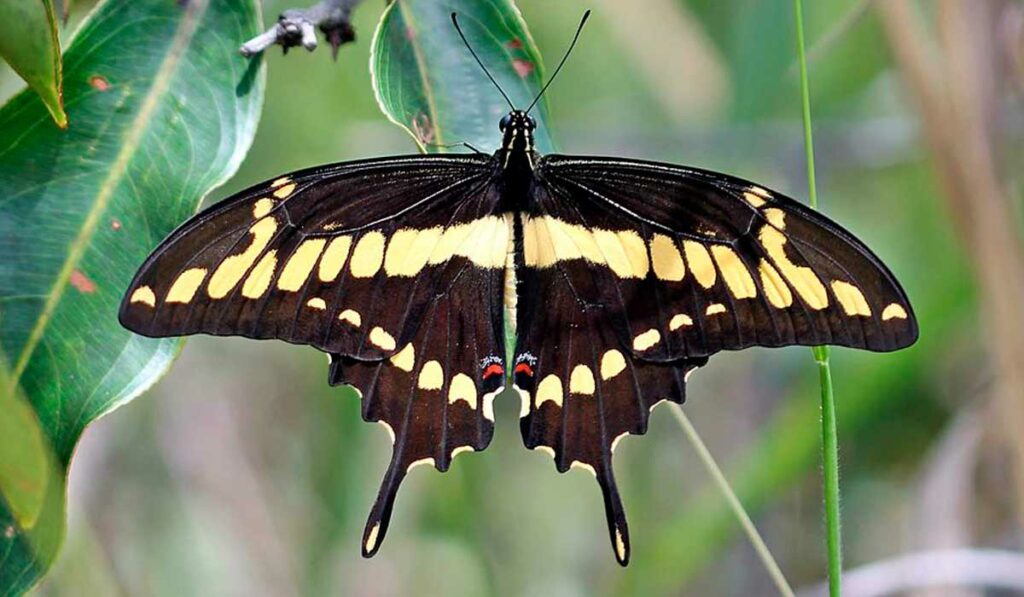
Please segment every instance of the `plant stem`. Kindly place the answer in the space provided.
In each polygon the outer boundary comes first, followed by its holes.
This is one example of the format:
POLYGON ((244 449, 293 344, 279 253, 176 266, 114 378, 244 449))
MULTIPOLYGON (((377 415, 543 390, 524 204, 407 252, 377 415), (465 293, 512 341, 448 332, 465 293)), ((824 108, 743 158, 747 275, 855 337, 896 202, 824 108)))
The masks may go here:
MULTIPOLYGON (((821 346, 812 348, 814 357, 818 365, 821 391, 822 454, 823 468, 823 487, 827 541, 828 571, 829 590, 832 597, 839 597, 841 592, 842 552, 840 515, 839 462, 835 403, 829 361, 829 347, 821 346)), ((801 0, 793 0, 800 72, 802 109, 809 201, 812 208, 817 209, 817 202, 810 97, 801 0)))
POLYGON ((780 594, 786 597, 794 597, 793 591, 769 549, 708 449, 685 413, 681 406, 676 406, 672 411, 687 437, 694 447, 698 455, 719 489, 725 497, 728 504, 744 530, 767 571, 776 585, 780 594))

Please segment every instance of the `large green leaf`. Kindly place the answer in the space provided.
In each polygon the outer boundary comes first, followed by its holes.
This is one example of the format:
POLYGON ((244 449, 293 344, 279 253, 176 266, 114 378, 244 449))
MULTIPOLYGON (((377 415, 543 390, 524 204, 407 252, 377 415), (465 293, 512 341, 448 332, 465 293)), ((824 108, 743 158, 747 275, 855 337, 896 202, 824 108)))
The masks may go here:
MULTIPOLYGON (((166 369, 181 345, 177 340, 152 340, 130 334, 119 326, 116 315, 120 296, 148 251, 196 208, 203 196, 234 173, 252 140, 262 102, 263 76, 260 65, 238 56, 237 45, 257 32, 261 21, 256 0, 190 0, 110 0, 101 3, 83 26, 65 56, 65 95, 71 126, 66 132, 47 125, 48 113, 36 97, 25 90, 0 109, 0 303, 0 417, 8 418, 18 400, 30 404, 51 454, 32 458, 18 457, 33 441, 29 431, 15 443, 0 434, 0 463, 37 463, 33 465, 0 467, 0 594, 18 593, 33 584, 53 560, 63 530, 64 477, 75 443, 88 423, 141 393, 166 369), (47 461, 58 469, 55 483, 44 483, 47 461)), ((25 419, 18 429, 31 428, 32 416, 25 419)))
MULTIPOLYGON (((518 108, 525 109, 539 91, 543 77, 540 55, 519 11, 511 0, 394 0, 385 10, 373 39, 370 62, 376 96, 381 108, 390 119, 410 133, 423 151, 445 151, 445 145, 468 143, 482 151, 496 151, 501 139, 498 123, 509 107, 478 66, 453 27, 450 14, 456 12, 469 42, 491 74, 518 108)), ((531 113, 539 123, 535 142, 540 152, 550 152, 552 147, 550 134, 544 122, 545 106, 542 101, 531 113)))
POLYGON ((29 84, 46 106, 58 126, 64 128, 68 125, 62 99, 62 67, 56 14, 52 0, 4 0, 0 5, 0 56, 29 84))

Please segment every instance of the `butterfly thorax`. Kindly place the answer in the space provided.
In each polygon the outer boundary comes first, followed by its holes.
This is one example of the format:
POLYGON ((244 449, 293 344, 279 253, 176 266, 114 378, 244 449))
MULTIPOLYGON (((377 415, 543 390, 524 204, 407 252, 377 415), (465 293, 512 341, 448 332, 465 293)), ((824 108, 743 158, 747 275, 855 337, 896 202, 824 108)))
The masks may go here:
MULTIPOLYGON (((534 120, 523 111, 515 110, 506 115, 499 123, 499 127, 503 134, 502 145, 494 155, 501 169, 506 197, 517 203, 516 197, 525 202, 533 177, 533 171, 538 155, 534 150, 534 140, 533 131, 536 125, 534 120)), ((508 206, 521 209, 524 205, 508 206)))

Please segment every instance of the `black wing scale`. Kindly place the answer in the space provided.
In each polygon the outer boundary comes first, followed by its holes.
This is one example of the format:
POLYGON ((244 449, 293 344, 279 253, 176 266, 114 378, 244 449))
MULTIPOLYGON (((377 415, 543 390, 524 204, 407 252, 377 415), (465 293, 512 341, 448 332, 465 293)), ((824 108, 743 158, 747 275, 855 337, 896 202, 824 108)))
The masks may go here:
POLYGON ((651 409, 662 401, 683 402, 686 376, 716 352, 758 346, 835 344, 883 352, 913 344, 919 331, 908 300, 889 270, 858 240, 829 219, 781 195, 726 175, 662 164, 606 158, 546 156, 514 182, 499 156, 420 156, 362 161, 297 172, 241 192, 194 217, 164 241, 140 269, 121 304, 120 319, 127 328, 151 337, 202 333, 279 339, 315 347, 331 355, 330 384, 352 384, 361 395, 364 420, 384 423, 393 437, 393 455, 363 534, 363 554, 374 555, 384 537, 399 484, 411 468, 424 463, 446 471, 457 453, 486 448, 493 434, 493 400, 510 378, 523 400, 521 430, 526 446, 550 451, 560 472, 579 467, 594 474, 603 492, 611 541, 619 563, 629 562, 629 533, 612 470, 612 450, 625 434, 645 434, 651 409), (511 368, 505 366, 503 311, 515 313, 517 339, 511 368))

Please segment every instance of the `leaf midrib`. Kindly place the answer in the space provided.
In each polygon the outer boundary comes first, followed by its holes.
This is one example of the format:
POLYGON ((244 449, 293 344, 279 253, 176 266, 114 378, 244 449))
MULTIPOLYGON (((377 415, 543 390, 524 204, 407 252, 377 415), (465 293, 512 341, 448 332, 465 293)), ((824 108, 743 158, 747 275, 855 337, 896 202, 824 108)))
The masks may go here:
POLYGON ((55 279, 42 310, 19 356, 11 375, 6 394, 13 395, 21 377, 44 334, 68 285, 71 274, 85 253, 110 200, 125 174, 133 156, 156 112, 162 98, 167 94, 171 81, 184 54, 195 34, 209 4, 209 0, 195 0, 188 4, 171 44, 135 117, 124 136, 122 145, 107 176, 99 187, 92 207, 86 216, 77 236, 69 247, 68 255, 55 279))
MULTIPOLYGON (((420 78, 428 108, 431 126, 436 134, 435 144, 444 145, 443 133, 438 124, 437 109, 432 86, 427 74, 426 62, 423 55, 423 50, 419 41, 419 32, 414 25, 414 20, 405 7, 405 0, 398 0, 398 6, 403 20, 408 28, 413 30, 414 34, 409 41, 412 48, 417 68, 417 72, 420 78)), ((417 143, 422 145, 422 140, 416 139, 417 143)))

